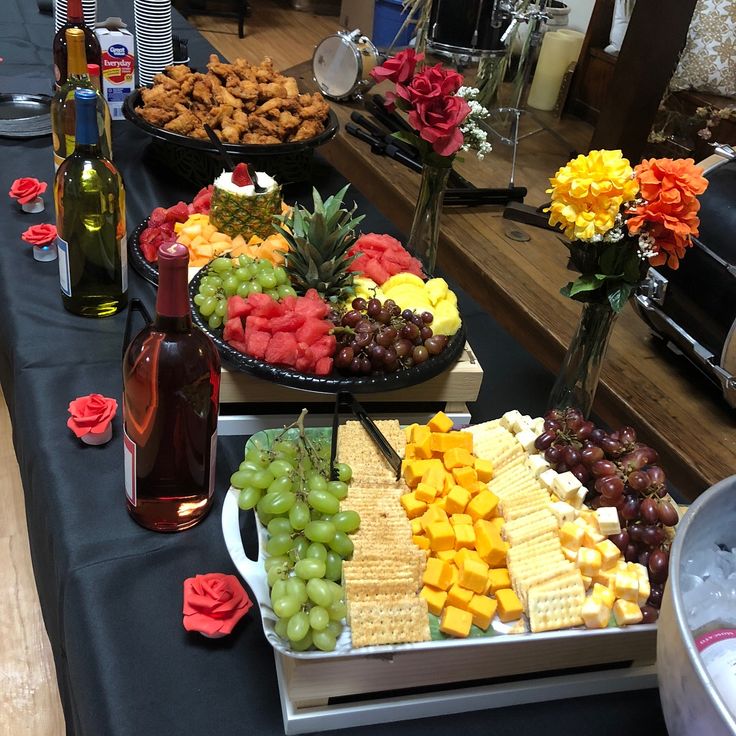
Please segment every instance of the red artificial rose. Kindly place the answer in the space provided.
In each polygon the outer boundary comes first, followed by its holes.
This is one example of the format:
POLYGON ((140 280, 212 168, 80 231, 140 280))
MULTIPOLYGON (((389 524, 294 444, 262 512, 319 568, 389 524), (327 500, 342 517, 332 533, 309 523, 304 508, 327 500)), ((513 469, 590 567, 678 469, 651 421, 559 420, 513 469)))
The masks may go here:
POLYGON ((218 573, 209 573, 184 580, 183 624, 186 631, 196 631, 211 637, 217 637, 229 634, 237 623, 253 605, 243 586, 235 576, 218 573))
POLYGON ((440 63, 432 67, 425 69, 414 77, 407 86, 397 85, 397 95, 407 101, 412 108, 420 104, 434 104, 449 96, 453 96, 463 84, 463 76, 452 70, 444 69, 440 63))
POLYGON ((47 245, 56 239, 57 235, 57 229, 55 225, 47 223, 32 226, 22 233, 21 237, 24 241, 37 246, 47 245))
POLYGON ((420 104, 414 109, 409 112, 408 120, 411 126, 418 131, 421 138, 431 144, 435 153, 441 156, 450 156, 456 153, 462 145, 464 138, 459 126, 470 112, 470 107, 464 99, 450 95, 433 104, 420 104))
POLYGON ((375 81, 379 83, 385 80, 388 80, 397 84, 402 84, 412 77, 417 63, 424 59, 424 54, 416 54, 413 49, 407 49, 396 54, 396 55, 386 60, 383 65, 376 67, 371 71, 371 75, 375 81))
POLYGON ((68 410, 71 415, 67 422, 67 426, 72 430, 77 437, 81 438, 87 434, 100 435, 106 432, 117 410, 117 401, 112 398, 108 398, 98 394, 91 394, 86 396, 78 397, 69 404, 68 410))
POLYGON ((16 199, 21 205, 29 203, 46 191, 47 187, 46 183, 30 177, 23 177, 14 181, 9 192, 9 196, 16 199))

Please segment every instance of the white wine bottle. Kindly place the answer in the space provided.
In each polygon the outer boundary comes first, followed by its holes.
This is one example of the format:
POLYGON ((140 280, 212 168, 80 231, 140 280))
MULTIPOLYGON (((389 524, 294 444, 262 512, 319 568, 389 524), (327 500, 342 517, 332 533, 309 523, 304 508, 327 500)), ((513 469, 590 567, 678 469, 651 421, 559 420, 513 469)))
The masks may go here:
POLYGON ((112 160, 110 124, 110 113, 107 104, 89 75, 85 53, 85 33, 79 28, 66 28, 68 63, 68 75, 64 83, 53 96, 51 104, 52 139, 55 168, 58 168, 62 161, 73 152, 75 147, 76 107, 74 94, 76 89, 88 89, 96 92, 96 122, 99 133, 99 146, 105 158, 112 160))
POLYGON ((74 152, 62 162, 56 174, 54 186, 58 239, 60 282, 64 307, 75 314, 91 317, 105 317, 116 313, 127 305, 127 261, 124 187, 118 171, 101 152, 97 119, 97 92, 78 88, 75 92, 76 122, 74 152))

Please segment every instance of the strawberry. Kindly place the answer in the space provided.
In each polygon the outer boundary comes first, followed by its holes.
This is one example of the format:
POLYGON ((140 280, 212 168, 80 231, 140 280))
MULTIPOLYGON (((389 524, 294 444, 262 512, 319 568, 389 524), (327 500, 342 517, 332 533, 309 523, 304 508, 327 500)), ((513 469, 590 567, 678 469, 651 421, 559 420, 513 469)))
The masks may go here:
POLYGON ((232 183, 237 186, 242 187, 250 185, 254 185, 246 163, 238 163, 232 173, 232 183))

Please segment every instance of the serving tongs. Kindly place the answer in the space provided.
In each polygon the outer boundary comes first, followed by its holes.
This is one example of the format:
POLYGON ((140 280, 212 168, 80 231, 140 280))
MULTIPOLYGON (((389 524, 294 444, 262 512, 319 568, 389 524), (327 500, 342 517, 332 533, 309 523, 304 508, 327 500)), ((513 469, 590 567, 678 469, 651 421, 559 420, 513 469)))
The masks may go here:
MULTIPOLYGON (((232 172, 235 170, 236 164, 226 149, 224 145, 211 127, 206 122, 203 127, 213 145, 216 149, 227 171, 232 172)), ((256 174, 251 168, 251 164, 246 164, 251 179, 256 193, 264 193, 267 189, 258 183, 256 174)))
POLYGON ((402 460, 360 403, 351 392, 338 392, 336 396, 332 427, 330 465, 331 479, 337 480, 336 461, 340 411, 347 409, 355 416, 366 431, 396 474, 396 479, 400 480, 402 460))

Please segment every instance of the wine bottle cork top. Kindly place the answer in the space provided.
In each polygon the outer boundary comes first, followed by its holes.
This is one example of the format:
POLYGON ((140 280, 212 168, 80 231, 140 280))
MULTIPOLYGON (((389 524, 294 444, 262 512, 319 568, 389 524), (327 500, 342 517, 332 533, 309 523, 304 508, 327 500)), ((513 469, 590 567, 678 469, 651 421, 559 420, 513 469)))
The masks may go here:
POLYGON ((160 262, 163 261, 173 265, 181 265, 187 268, 189 259, 189 252, 185 245, 178 243, 174 243, 172 244, 160 246, 158 256, 160 262))

